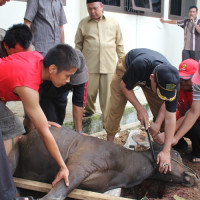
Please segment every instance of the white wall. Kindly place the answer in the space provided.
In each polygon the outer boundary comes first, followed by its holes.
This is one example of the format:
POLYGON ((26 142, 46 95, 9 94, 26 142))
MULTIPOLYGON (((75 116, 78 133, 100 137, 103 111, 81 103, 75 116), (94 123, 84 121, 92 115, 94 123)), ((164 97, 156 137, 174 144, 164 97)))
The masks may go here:
MULTIPOLYGON (((165 55, 173 65, 178 66, 181 60, 181 53, 183 46, 183 30, 179 27, 175 25, 164 24, 160 23, 159 18, 146 17, 133 15, 105 12, 108 15, 112 16, 118 20, 120 24, 122 31, 124 40, 125 50, 127 52, 134 48, 141 48, 143 47, 153 49, 158 51, 165 55)), ((67 0, 67 5, 64 9, 67 17, 68 23, 65 27, 65 42, 73 46, 74 46, 74 38, 77 28, 79 21, 84 17, 88 15, 85 0, 67 0)), ((16 23, 23 22, 24 12, 25 14, 26 3, 24 2, 11 1, 4 6, 0 7, 0 27, 6 29, 16 23)), ((167 5, 169 0, 165 0, 165 7, 164 18, 167 19, 168 11, 167 5)))

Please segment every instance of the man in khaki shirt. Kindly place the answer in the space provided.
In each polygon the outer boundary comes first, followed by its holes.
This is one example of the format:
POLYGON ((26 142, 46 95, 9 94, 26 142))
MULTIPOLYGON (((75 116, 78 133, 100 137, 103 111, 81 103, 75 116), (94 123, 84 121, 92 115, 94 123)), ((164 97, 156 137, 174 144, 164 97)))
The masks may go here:
POLYGON ((89 71, 88 94, 86 108, 85 107, 86 112, 85 114, 86 116, 94 114, 96 110, 95 105, 97 94, 99 89, 99 98, 102 114, 103 124, 106 116, 106 111, 109 99, 110 93, 110 85, 116 66, 116 55, 117 53, 118 59, 124 55, 124 51, 123 42, 121 31, 118 22, 114 19, 103 14, 103 5, 101 0, 87 0, 87 7, 89 16, 83 19, 79 24, 75 38, 75 47, 81 51, 85 57, 86 63, 89 71))

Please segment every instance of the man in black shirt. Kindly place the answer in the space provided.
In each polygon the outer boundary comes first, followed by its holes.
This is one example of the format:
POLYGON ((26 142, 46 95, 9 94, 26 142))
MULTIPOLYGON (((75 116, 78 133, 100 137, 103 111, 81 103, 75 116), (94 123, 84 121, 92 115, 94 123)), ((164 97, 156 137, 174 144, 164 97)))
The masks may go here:
POLYGON ((136 97, 133 90, 134 86, 140 86, 142 89, 152 112, 155 122, 150 126, 150 131, 154 139, 159 132, 163 121, 165 121, 165 131, 166 135, 165 142, 163 149, 159 154, 157 158, 157 163, 160 163, 159 171, 165 173, 169 170, 171 170, 170 153, 172 139, 175 131, 176 123, 176 111, 179 89, 179 77, 178 70, 173 66, 169 62, 164 56, 157 52, 149 49, 133 49, 118 62, 117 66, 111 85, 111 95, 108 110, 108 115, 105 128, 107 133, 107 140, 113 141, 115 135, 119 130, 120 121, 124 111, 128 99, 133 106, 134 106, 137 112, 138 119, 148 130, 149 122, 149 117, 147 112, 140 103, 136 97))

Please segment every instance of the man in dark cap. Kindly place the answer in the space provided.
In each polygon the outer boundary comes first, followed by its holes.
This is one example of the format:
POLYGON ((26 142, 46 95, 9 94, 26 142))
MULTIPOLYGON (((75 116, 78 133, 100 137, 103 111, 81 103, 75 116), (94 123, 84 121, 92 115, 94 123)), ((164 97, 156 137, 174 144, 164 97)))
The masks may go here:
POLYGON ((85 111, 85 116, 93 115, 96 111, 95 105, 98 92, 99 92, 99 96, 100 106, 102 113, 102 119, 105 124, 105 120, 110 93, 110 85, 116 66, 116 54, 118 57, 118 59, 124 55, 124 51, 123 42, 121 31, 118 22, 114 19, 108 16, 105 16, 103 12, 103 6, 102 1, 98 0, 87 0, 87 6, 89 17, 84 18, 79 24, 75 38, 75 47, 81 51, 85 57, 86 63, 89 73, 90 77, 88 83, 87 101, 85 111))
POLYGON ((108 114, 105 127, 107 134, 107 140, 113 141, 116 133, 120 130, 120 121, 124 111, 128 99, 129 102, 136 108, 138 120, 144 125, 146 130, 149 128, 149 117, 147 112, 137 99, 133 90, 134 86, 140 86, 142 89, 152 112, 154 119, 154 123, 150 126, 150 131, 154 139, 155 139, 160 130, 163 121, 165 121, 165 130, 166 136, 163 150, 158 154, 157 163, 160 163, 159 171, 161 172, 167 173, 171 168, 170 152, 172 139, 175 131, 176 123, 176 111, 179 89, 179 77, 178 70, 173 66, 169 62, 164 56, 157 52, 149 49, 145 49, 141 48, 132 50, 118 62, 117 66, 111 85, 111 94, 108 109, 108 114))

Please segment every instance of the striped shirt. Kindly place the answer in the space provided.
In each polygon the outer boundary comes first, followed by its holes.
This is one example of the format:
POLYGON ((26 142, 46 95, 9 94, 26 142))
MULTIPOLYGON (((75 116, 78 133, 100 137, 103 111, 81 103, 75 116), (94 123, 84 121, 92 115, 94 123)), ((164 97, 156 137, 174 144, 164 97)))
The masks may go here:
POLYGON ((67 23, 67 22, 63 7, 62 0, 28 0, 27 2, 27 6, 24 19, 25 19, 31 22, 31 28, 33 35, 33 44, 38 52, 44 53, 54 46, 61 43, 61 35, 60 26, 61 26, 67 23))
POLYGON ((193 84, 193 100, 200 100, 200 85, 198 85, 194 83, 193 84))
MULTIPOLYGON (((200 35, 196 30, 195 26, 190 22, 190 19, 186 19, 184 20, 179 20, 177 21, 177 25, 183 28, 184 30, 184 50, 200 51, 200 35)), ((195 22, 197 24, 200 26, 200 19, 196 19, 195 22)))

